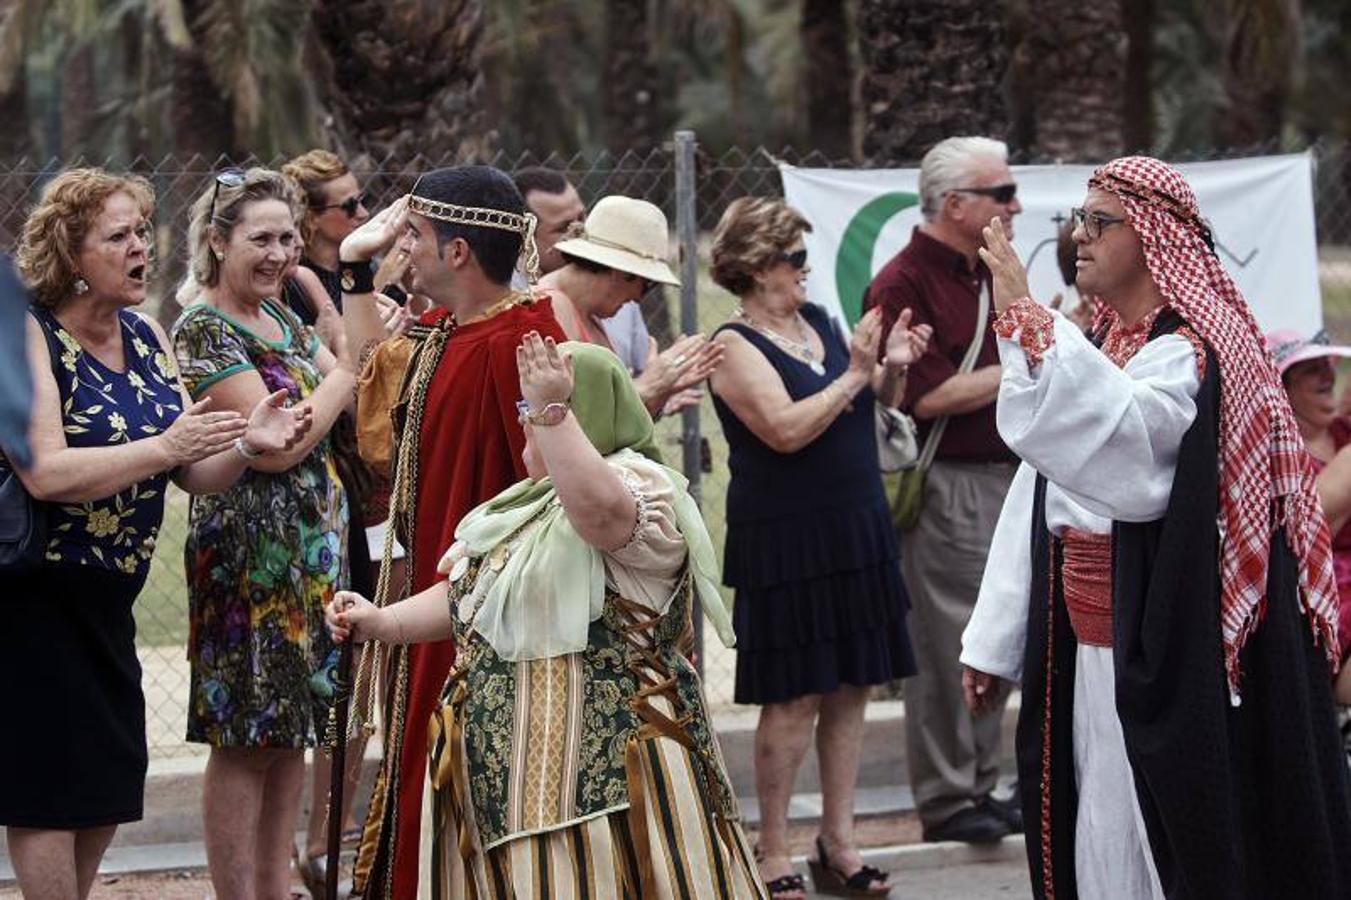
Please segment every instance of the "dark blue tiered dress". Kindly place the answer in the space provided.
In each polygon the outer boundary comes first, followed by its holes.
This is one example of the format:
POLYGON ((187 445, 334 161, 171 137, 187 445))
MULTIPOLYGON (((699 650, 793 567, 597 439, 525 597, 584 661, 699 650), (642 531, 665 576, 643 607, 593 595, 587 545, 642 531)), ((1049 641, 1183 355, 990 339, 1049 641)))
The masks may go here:
MULTIPOLYGON (((791 454, 780 453, 761 442, 715 394, 713 402, 729 446, 730 483, 727 496, 724 583, 735 589, 733 621, 737 642, 736 702, 770 704, 834 690, 843 685, 872 685, 914 674, 915 665, 905 621, 909 603, 899 572, 900 549, 890 518, 880 478, 874 430, 873 392, 866 388, 814 442, 791 454)), ((727 323, 766 356, 795 402, 819 392, 848 368, 848 350, 824 309, 807 303, 801 314, 823 340, 825 373, 819 375, 747 325, 727 323)))

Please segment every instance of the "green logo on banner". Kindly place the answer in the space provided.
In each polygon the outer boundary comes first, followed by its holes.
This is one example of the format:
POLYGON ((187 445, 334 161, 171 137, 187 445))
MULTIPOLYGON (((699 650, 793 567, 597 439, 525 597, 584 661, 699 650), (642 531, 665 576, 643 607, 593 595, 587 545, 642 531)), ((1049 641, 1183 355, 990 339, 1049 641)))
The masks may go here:
POLYGON ((838 250, 835 268, 835 275, 837 295, 846 319, 851 326, 860 319, 863 295, 872 277, 871 269, 875 246, 883 227, 896 215, 908 208, 920 204, 918 195, 906 192, 891 192, 877 197, 865 204, 853 217, 845 229, 838 250))

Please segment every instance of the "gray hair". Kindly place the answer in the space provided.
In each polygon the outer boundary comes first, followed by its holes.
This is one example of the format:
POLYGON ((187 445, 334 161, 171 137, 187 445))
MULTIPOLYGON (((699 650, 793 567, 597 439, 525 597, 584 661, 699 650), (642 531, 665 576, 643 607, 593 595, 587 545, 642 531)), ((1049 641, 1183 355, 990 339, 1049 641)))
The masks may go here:
POLYGON ((921 162, 918 185, 921 201, 921 211, 927 221, 935 218, 941 208, 944 195, 958 188, 964 187, 971 176, 972 162, 978 158, 988 158, 1007 162, 1008 146, 1002 141, 985 137, 971 136, 960 136, 945 139, 933 146, 924 156, 921 162))
POLYGON ((283 202, 291 209, 293 219, 299 223, 304 211, 297 186, 279 172, 258 167, 247 169, 241 183, 236 185, 218 184, 215 179, 191 206, 189 222, 189 268, 193 279, 202 287, 213 287, 219 282, 221 266, 210 248, 209 235, 213 230, 228 241, 245 206, 254 201, 275 200, 283 202), (211 218, 214 198, 214 219, 211 218))

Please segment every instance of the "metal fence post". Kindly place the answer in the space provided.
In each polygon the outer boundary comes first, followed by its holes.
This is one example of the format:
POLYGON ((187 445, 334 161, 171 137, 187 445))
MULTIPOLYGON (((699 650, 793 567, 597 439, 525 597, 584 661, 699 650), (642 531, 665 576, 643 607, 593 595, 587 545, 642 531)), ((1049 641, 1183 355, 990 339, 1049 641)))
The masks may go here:
MULTIPOLYGON (((674 134, 675 157, 676 230, 679 247, 681 315, 680 329, 683 334, 694 334, 700 331, 698 316, 698 273, 696 155, 697 140, 693 131, 681 130, 674 134)), ((682 410, 682 470, 689 481, 689 491, 697 503, 701 503, 701 448, 700 407, 696 404, 682 410)), ((701 607, 695 602, 692 609, 695 665, 703 673, 703 628, 701 607)))

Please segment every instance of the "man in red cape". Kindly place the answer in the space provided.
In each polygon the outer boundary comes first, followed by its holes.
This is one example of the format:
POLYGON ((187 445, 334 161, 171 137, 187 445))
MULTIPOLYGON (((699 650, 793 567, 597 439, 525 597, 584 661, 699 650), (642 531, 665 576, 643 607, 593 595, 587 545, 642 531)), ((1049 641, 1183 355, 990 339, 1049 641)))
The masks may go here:
MULTIPOLYGON (((547 298, 511 290, 512 273, 523 251, 527 270, 537 267, 533 219, 509 176, 489 166, 465 166, 435 170, 422 176, 411 192, 343 241, 340 264, 348 338, 362 344, 383 335, 373 293, 372 258, 399 240, 400 251, 409 255, 412 290, 429 298, 435 306, 409 331, 417 346, 408 365, 401 402, 393 411, 396 429, 392 523, 409 552, 410 592, 422 591, 437 580, 436 566, 464 513, 527 476, 521 454, 525 442, 515 406, 520 394, 515 351, 527 331, 565 341, 547 298)), ((427 763, 427 726, 454 659, 455 648, 449 640, 394 649, 386 667, 384 762, 375 788, 354 880, 354 895, 412 900, 417 894, 420 816, 427 763)))

